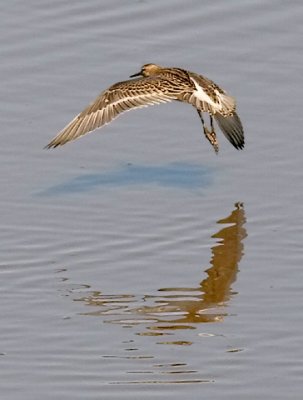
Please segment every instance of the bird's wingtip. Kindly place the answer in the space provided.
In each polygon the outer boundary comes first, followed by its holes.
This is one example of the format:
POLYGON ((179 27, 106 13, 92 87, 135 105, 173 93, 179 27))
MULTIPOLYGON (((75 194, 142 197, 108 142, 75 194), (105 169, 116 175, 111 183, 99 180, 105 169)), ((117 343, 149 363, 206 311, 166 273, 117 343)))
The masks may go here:
POLYGON ((45 146, 44 145, 43 149, 46 150, 52 149, 57 147, 59 145, 54 144, 51 142, 49 143, 45 146))
POLYGON ((240 119, 236 113, 232 114, 234 115, 229 116, 225 116, 218 114, 215 115, 215 119, 223 133, 233 146, 238 150, 244 149, 245 142, 244 135, 243 127, 240 119))

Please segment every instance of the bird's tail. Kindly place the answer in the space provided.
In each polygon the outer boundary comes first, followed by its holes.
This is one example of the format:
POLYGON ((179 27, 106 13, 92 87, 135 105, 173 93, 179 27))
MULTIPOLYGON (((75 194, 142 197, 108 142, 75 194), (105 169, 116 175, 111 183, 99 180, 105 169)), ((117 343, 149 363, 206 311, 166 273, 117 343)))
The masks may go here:
POLYGON ((243 129, 242 124, 239 117, 235 111, 232 116, 224 116, 217 113, 214 116, 220 128, 225 136, 235 148, 239 150, 244 148, 244 133, 243 129))

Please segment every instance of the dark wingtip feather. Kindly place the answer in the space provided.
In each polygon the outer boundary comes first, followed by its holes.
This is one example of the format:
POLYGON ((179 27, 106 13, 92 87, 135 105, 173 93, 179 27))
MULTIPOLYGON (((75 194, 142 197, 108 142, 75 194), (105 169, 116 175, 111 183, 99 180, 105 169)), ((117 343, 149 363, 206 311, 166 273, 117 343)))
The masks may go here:
POLYGON ((45 148, 42 148, 47 150, 55 148, 59 146, 59 144, 55 144, 51 142, 45 146, 43 147, 45 148))
POLYGON ((215 119, 223 133, 230 142, 235 148, 239 150, 244 148, 244 144, 245 144, 243 127, 240 119, 236 112, 231 116, 225 117, 219 114, 215 114, 215 119))

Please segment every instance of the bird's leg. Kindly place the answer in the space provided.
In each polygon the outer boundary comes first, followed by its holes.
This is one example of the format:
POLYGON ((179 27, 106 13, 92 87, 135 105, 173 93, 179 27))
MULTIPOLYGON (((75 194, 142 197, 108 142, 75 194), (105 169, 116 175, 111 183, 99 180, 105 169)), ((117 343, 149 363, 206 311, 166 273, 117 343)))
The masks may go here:
POLYGON ((216 135, 214 128, 213 122, 213 118, 210 114, 210 119, 211 131, 209 131, 205 124, 202 113, 202 111, 197 109, 198 114, 201 120, 203 127, 203 129, 205 136, 209 142, 210 142, 214 149, 217 154, 219 150, 219 147, 216 135))
POLYGON ((217 140, 216 134, 214 128, 213 119, 212 115, 210 115, 210 119, 211 131, 209 134, 211 139, 209 139, 216 153, 218 153, 219 149, 219 144, 217 140))

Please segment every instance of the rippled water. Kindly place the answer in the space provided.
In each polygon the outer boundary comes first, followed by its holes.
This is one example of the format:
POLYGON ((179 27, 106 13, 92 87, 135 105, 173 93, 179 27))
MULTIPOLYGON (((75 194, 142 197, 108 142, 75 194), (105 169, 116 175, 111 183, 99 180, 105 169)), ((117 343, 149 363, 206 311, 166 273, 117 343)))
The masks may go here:
POLYGON ((302 335, 302 215, 303 179, 301 91, 303 4, 299 1, 163 1, 102 2, 16 0, 1 3, 0 43, 2 88, 0 96, 1 132, 0 208, 1 212, 0 305, 1 324, 0 345, 0 391, 4 399, 61 399, 154 398, 301 399, 303 366, 302 335), (182 67, 205 74, 236 96, 246 135, 246 150, 237 153, 220 135, 220 152, 217 157, 202 135, 201 125, 195 111, 183 104, 170 104, 128 113, 100 131, 54 151, 43 150, 43 146, 76 114, 102 90, 114 82, 125 79, 146 62, 182 67))

